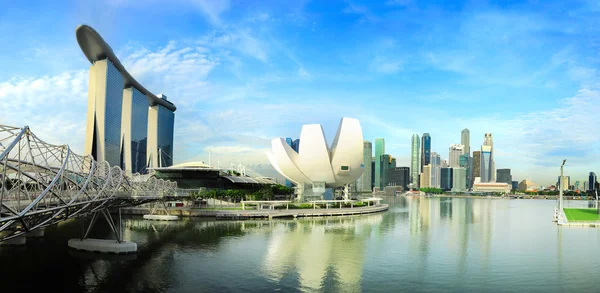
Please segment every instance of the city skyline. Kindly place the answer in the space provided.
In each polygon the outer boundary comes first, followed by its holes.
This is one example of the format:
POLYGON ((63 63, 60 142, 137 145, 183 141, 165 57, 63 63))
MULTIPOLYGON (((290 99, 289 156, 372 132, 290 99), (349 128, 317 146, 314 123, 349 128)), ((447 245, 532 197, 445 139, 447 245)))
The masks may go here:
MULTIPOLYGON (((589 39, 594 35, 587 23, 595 18, 580 12, 592 9, 581 3, 560 3, 535 9, 529 5, 442 4, 434 9, 425 4, 391 2, 378 4, 356 1, 294 3, 290 5, 220 1, 178 2, 169 6, 118 1, 105 6, 92 2, 82 4, 65 2, 59 4, 41 3, 5 3, 0 33, 7 41, 0 51, 0 59, 5 69, 0 74, 0 100, 5 101, 0 123, 29 126, 52 135, 48 142, 69 143, 75 151, 83 153, 89 63, 81 53, 73 36, 74 27, 82 23, 90 24, 106 39, 133 76, 149 88, 162 90, 180 107, 175 124, 174 163, 199 160, 208 161, 208 150, 212 151, 214 161, 253 164, 268 163, 264 154, 272 137, 290 137, 306 123, 321 122, 325 129, 335 129, 338 113, 361 120, 365 139, 373 142, 376 137, 386 138, 386 152, 397 158, 397 166, 410 166, 410 140, 413 133, 429 133, 433 139, 430 152, 446 154, 448 145, 460 142, 460 130, 470 129, 471 151, 477 150, 484 133, 494 133, 495 168, 511 168, 513 178, 530 180, 543 185, 554 184, 560 161, 566 157, 565 174, 581 181, 600 169, 598 162, 600 134, 581 125, 600 125, 598 77, 594 71, 600 62, 592 57, 598 49, 589 39), (160 20, 140 27, 146 14, 160 20), (533 40, 529 47, 518 40, 533 40), (17 98, 21 103, 5 102, 17 98), (98 10, 105 12, 91 17, 98 10), (397 119, 399 110, 404 119, 397 119), (559 13, 568 17, 553 17, 559 13)), ((326 131, 327 142, 332 143, 333 131, 326 131)))

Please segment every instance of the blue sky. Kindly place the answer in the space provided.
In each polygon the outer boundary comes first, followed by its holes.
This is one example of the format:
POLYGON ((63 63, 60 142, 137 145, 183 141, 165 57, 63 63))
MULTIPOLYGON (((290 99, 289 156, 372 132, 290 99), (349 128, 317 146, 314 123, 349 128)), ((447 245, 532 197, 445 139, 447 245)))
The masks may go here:
POLYGON ((463 2, 394 0, 384 1, 156 1, 50 1, 22 3, 2 0, 0 4, 0 110, 0 124, 28 125, 46 141, 69 144, 81 154, 83 147, 87 101, 87 71, 89 64, 77 45, 74 32, 77 25, 84 23, 92 26, 102 35, 134 77, 153 92, 166 94, 178 107, 176 114, 175 161, 206 160, 208 148, 219 162, 268 163, 264 153, 273 137, 298 137, 303 123, 322 123, 330 143, 341 116, 360 118, 365 139, 386 138, 386 151, 398 159, 399 165, 409 166, 411 134, 429 132, 432 138, 432 150, 447 158, 449 144, 460 142, 460 132, 464 127, 471 129, 471 149, 476 149, 482 144, 484 133, 493 132, 497 168, 512 168, 514 180, 530 179, 543 185, 554 184, 562 157, 567 159, 566 174, 582 182, 590 171, 600 172, 600 117, 600 77, 596 69, 600 63, 600 6, 593 1, 467 1, 463 2))

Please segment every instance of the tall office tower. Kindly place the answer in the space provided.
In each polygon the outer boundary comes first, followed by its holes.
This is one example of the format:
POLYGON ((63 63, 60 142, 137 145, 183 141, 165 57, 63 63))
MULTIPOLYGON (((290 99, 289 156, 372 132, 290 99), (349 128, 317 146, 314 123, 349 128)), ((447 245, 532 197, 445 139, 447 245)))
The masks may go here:
POLYGON ((159 167, 170 167, 173 163, 173 148, 174 126, 174 110, 167 106, 169 103, 166 96, 161 94, 156 97, 168 104, 158 104, 150 105, 148 121, 148 146, 147 150, 148 156, 148 166, 156 168, 159 167))
POLYGON ((392 157, 392 156, 388 154, 385 154, 379 157, 381 158, 380 162, 381 170, 380 169, 380 174, 382 174, 382 179, 381 177, 380 185, 375 187, 379 187, 381 191, 382 190, 389 184, 389 180, 387 177, 388 173, 387 170, 391 169, 396 167, 396 159, 392 157))
POLYGON ((441 171, 441 181, 440 188, 445 191, 448 191, 452 189, 453 185, 453 169, 451 168, 442 168, 441 171))
POLYGON ((112 166, 121 166, 121 129, 123 102, 123 98, 124 80, 121 74, 109 59, 95 60, 90 68, 88 84, 88 103, 86 133, 86 137, 84 151, 84 155, 91 155, 98 162, 106 161, 112 166))
POLYGON ((590 172, 589 175, 588 183, 589 185, 589 190, 594 190, 596 185, 597 179, 597 177, 595 173, 594 172, 590 172))
POLYGON ((570 184, 570 176, 563 176, 562 181, 559 175, 557 178, 557 188, 561 188, 563 190, 569 190, 570 184))
POLYGON ((464 147, 463 150, 463 154, 465 154, 468 156, 470 156, 470 133, 469 129, 466 128, 461 131, 461 143, 464 147))
POLYGON ((453 183, 452 192, 465 192, 466 190, 466 181, 465 183, 466 177, 466 170, 463 168, 458 167, 460 168, 453 168, 453 183))
POLYGON ((581 191, 587 191, 589 186, 588 181, 583 181, 583 190, 581 191))
POLYGON ((421 173, 420 188, 424 188, 431 187, 431 166, 432 165, 428 164, 424 166, 423 167, 423 172, 421 173))
POLYGON ((497 169, 497 180, 496 182, 506 183, 510 185, 512 184, 512 180, 511 169, 497 169))
POLYGON ((430 183, 431 187, 439 188, 440 187, 441 177, 440 179, 441 173, 441 159, 439 154, 435 152, 431 152, 431 179, 430 183))
POLYGON ((518 190, 518 181, 512 181, 512 189, 514 190, 518 190))
POLYGON ((372 173, 371 165, 372 157, 372 143, 369 141, 363 141, 363 163, 365 168, 363 174, 359 179, 359 183, 360 191, 364 192, 368 192, 372 191, 372 181, 371 183, 372 173))
POLYGON ((403 190, 408 190, 408 186, 410 183, 410 168, 408 167, 396 167, 387 170, 388 174, 387 177, 388 182, 388 186, 401 186, 403 190))
POLYGON ((473 151, 473 157, 472 161, 473 163, 472 180, 474 183, 475 179, 476 178, 481 177, 481 167, 480 169, 481 161, 481 152, 479 151, 473 151))
MULTIPOLYGON (((487 146, 486 150, 490 149, 489 150, 489 158, 484 158, 483 150, 482 153, 482 160, 487 159, 489 162, 489 166, 486 166, 487 169, 489 173, 488 181, 483 181, 483 179, 484 175, 482 173, 482 181, 480 182, 496 182, 496 177, 495 164, 494 155, 493 142, 492 133, 486 133, 484 137, 484 141, 483 146, 487 146)), ((482 167, 483 169, 483 165, 482 163, 482 167)))
POLYGON ((472 184, 470 183, 471 179, 471 175, 470 165, 471 161, 469 156, 467 154, 463 154, 459 156, 459 167, 464 168, 465 170, 465 187, 468 191, 472 184))
POLYGON ((464 146, 463 145, 455 144, 451 144, 449 148, 449 166, 452 168, 456 168, 460 167, 460 157, 463 153, 464 146))
POLYGON ((127 173, 138 173, 142 174, 146 173, 147 146, 148 136, 148 100, 144 94, 134 87, 128 87, 123 90, 123 101, 121 126, 121 158, 122 156, 121 166, 122 170, 126 170, 127 173), (130 152, 124 151, 129 149, 130 152))
POLYGON ((424 133, 421 139, 421 172, 423 171, 423 167, 426 165, 430 164, 431 141, 431 138, 429 134, 430 133, 424 133))
POLYGON ((419 181, 419 174, 421 169, 420 166, 420 140, 418 134, 413 134, 411 142, 411 183, 416 187, 418 187, 419 181))
POLYGON ((376 138, 375 141, 375 165, 376 163, 375 170, 375 187, 379 187, 383 186, 381 179, 382 179, 383 175, 381 172, 382 167, 381 166, 382 158, 381 158, 385 153, 385 140, 382 138, 376 138))
POLYGON ((373 190, 375 186, 375 170, 376 168, 375 159, 376 158, 372 157, 371 164, 371 190, 373 190))
POLYGON ((580 190, 580 181, 576 180, 578 181, 575 181, 574 188, 574 190, 580 190))

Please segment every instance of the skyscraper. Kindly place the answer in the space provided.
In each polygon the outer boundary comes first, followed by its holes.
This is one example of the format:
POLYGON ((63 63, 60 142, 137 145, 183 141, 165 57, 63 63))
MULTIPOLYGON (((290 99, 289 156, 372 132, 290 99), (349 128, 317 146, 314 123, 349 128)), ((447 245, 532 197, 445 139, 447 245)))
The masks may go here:
POLYGON ((387 186, 389 185, 389 180, 387 176, 389 175, 389 174, 388 170, 396 167, 396 159, 392 157, 392 156, 388 154, 385 154, 380 157, 381 159, 380 165, 381 167, 380 174, 382 174, 381 182, 379 187, 381 191, 382 190, 387 186))
POLYGON ((463 153, 463 146, 458 144, 451 144, 449 148, 449 166, 452 168, 456 168, 460 167, 460 157, 463 153))
POLYGON ((466 190, 466 181, 465 183, 466 177, 466 170, 463 168, 458 167, 460 168, 452 168, 453 170, 453 181, 452 192, 465 192, 466 190))
POLYGON ((360 184, 360 191, 364 192, 368 192, 372 191, 372 173, 371 165, 372 157, 372 143, 369 141, 364 141, 363 146, 363 163, 365 167, 363 175, 359 178, 360 184))
POLYGON ((410 182, 410 168, 408 167, 396 167, 387 170, 388 174, 387 176, 388 180, 388 185, 395 186, 401 186, 404 190, 408 190, 408 185, 410 182))
POLYGON ((420 142, 418 134, 413 134, 411 144, 411 183, 418 187, 419 183, 419 174, 421 169, 420 164, 420 142))
POLYGON ((476 177, 481 177, 481 167, 480 169, 481 163, 481 152, 479 151, 475 151, 473 152, 473 156, 472 163, 473 161, 472 179, 472 185, 476 177))
POLYGON ((86 137, 84 151, 85 155, 91 154, 94 159, 99 162, 107 161, 112 166, 122 166, 121 161, 121 128, 123 101, 124 79, 111 60, 107 59, 95 60, 90 68, 88 84, 88 109, 87 116, 86 137))
MULTIPOLYGON (((173 149, 174 127, 174 114, 173 110, 163 104, 156 103, 156 104, 150 106, 148 118, 149 131, 147 152, 148 156, 148 167, 170 167, 173 163, 173 149)), ((165 95, 157 95, 163 101, 170 104, 165 95)))
POLYGON ((421 139, 421 172, 423 171, 423 167, 426 165, 430 164, 431 141, 431 138, 429 134, 430 133, 424 133, 421 139))
POLYGON ((484 137, 484 142, 482 146, 481 157, 482 162, 481 163, 481 182, 496 182, 496 176, 494 156, 493 143, 492 133, 486 133, 484 137), (484 169, 488 174, 482 174, 484 169), (485 154, 484 151, 484 146, 485 148, 485 154))
POLYGON ((445 191, 448 191, 452 189, 453 181, 453 169, 451 168, 442 168, 441 171, 441 181, 440 188, 445 191))
POLYGON ((467 154, 463 154, 459 156, 459 167, 464 168, 465 170, 465 187, 467 191, 470 187, 471 186, 470 181, 470 158, 467 154))
POLYGON ((439 154, 435 152, 431 152, 431 179, 430 183, 431 187, 439 188, 440 187, 441 165, 441 159, 439 154))
POLYGON ((424 188, 431 187, 431 165, 429 164, 424 166, 423 167, 423 171, 421 174, 420 184, 420 188, 424 188))
POLYGON ((461 131, 461 143, 464 147, 463 150, 463 154, 470 156, 470 133, 469 129, 466 128, 461 131))
POLYGON ((84 149, 84 154, 89 154, 99 162, 107 161, 110 165, 119 166, 127 173, 145 173, 147 167, 172 166, 173 150, 173 134, 175 105, 168 101, 164 95, 156 96, 137 82, 123 66, 110 47, 95 30, 85 24, 76 28, 77 41, 86 58, 92 63, 89 73, 88 88, 88 109, 86 125, 86 137, 84 149))
POLYGON ((594 172, 590 172, 589 175, 588 183, 589 185, 589 190, 594 190, 596 185, 597 179, 597 177, 595 173, 594 172))
POLYGON ((511 169, 497 169, 497 181, 495 182, 500 182, 509 184, 510 185, 512 184, 512 180, 511 169))
POLYGON ((562 181, 560 176, 558 176, 557 183, 557 187, 562 189, 563 190, 569 190, 570 184, 570 176, 563 176, 562 181))
POLYGON ((381 187, 382 185, 382 179, 383 175, 381 172, 381 164, 382 160, 381 156, 385 154, 385 140, 382 138, 376 138, 375 141, 375 181, 374 183, 375 187, 381 187))

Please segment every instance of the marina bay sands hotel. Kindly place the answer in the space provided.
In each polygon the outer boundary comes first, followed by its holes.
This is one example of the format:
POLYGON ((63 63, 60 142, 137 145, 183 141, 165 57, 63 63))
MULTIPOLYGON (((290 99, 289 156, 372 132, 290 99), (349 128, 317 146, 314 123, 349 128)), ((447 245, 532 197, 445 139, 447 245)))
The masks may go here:
POLYGON ((86 25, 79 25, 76 30, 76 36, 78 44, 87 58, 92 64, 89 71, 88 106, 85 147, 84 151, 86 155, 90 154, 99 162, 106 161, 112 166, 119 166, 128 173, 147 173, 147 168, 167 167, 172 165, 173 161, 174 113, 176 109, 175 105, 167 100, 166 96, 153 94, 134 79, 123 66, 110 47, 94 29, 86 25))

